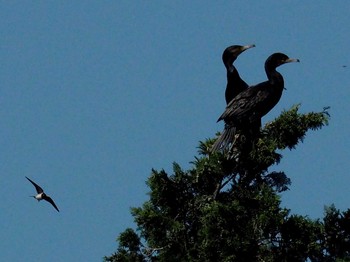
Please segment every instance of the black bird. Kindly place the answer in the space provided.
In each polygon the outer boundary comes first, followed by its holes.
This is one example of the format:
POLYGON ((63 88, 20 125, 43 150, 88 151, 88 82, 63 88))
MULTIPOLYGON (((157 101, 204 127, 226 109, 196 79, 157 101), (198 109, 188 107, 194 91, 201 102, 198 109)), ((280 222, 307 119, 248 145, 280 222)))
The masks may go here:
POLYGON ((225 129, 212 147, 212 152, 224 148, 233 142, 235 134, 237 129, 248 130, 259 124, 259 129, 261 118, 269 112, 280 100, 284 87, 284 81, 282 75, 275 70, 280 65, 291 62, 299 62, 299 59, 293 59, 282 53, 275 53, 268 57, 265 63, 265 70, 268 80, 266 81, 250 87, 236 96, 227 106, 223 114, 219 118, 217 121, 225 120, 225 129))
POLYGON ((33 197, 39 201, 44 200, 48 201, 59 213, 59 210, 55 203, 54 202, 49 196, 45 194, 42 188, 30 179, 27 177, 26 177, 35 187, 38 194, 34 196, 30 196, 33 197))
POLYGON ((227 71, 227 84, 225 92, 225 97, 227 105, 235 96, 236 96, 241 92, 247 89, 248 88, 248 84, 243 80, 241 78, 238 72, 234 66, 233 67, 233 63, 241 53, 248 49, 255 47, 254 43, 253 45, 247 45, 243 46, 239 45, 234 45, 227 47, 224 51, 222 55, 222 59, 227 71))

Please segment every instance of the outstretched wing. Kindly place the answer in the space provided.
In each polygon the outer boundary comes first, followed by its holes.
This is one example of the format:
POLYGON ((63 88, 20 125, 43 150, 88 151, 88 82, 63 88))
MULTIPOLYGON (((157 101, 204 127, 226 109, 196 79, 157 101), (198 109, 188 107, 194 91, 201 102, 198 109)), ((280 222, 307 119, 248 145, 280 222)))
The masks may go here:
POLYGON ((50 202, 52 206, 59 212, 59 210, 55 203, 54 202, 49 196, 45 195, 45 197, 43 199, 49 202, 49 204, 50 202))
POLYGON ((38 185, 37 184, 27 177, 26 177, 35 187, 38 194, 43 193, 43 189, 38 185))

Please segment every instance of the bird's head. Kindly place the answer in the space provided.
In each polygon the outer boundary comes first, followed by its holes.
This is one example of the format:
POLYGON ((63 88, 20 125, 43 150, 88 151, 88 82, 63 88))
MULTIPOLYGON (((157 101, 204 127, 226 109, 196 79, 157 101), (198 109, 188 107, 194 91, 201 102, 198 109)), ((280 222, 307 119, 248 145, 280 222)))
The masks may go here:
POLYGON ((286 55, 282 53, 275 53, 268 57, 268 58, 265 63, 265 66, 271 68, 277 68, 277 67, 286 63, 295 62, 300 62, 300 60, 298 59, 290 58, 286 55))
POLYGON ((239 45, 233 45, 226 48, 223 53, 222 58, 223 61, 225 65, 232 64, 237 58, 241 53, 248 49, 255 47, 255 45, 253 44, 251 45, 247 45, 243 46, 239 45))

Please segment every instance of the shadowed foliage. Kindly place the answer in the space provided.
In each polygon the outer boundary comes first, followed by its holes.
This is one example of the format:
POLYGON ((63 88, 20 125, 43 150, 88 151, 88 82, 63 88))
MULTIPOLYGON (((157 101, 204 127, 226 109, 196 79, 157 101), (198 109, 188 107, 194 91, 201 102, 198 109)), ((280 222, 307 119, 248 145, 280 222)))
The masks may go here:
POLYGON ((250 261, 349 261, 350 243, 350 210, 342 213, 333 206, 325 208, 325 216, 323 220, 312 220, 307 217, 291 214, 290 210, 281 207, 280 193, 289 189, 292 180, 282 171, 275 170, 282 157, 282 150, 293 149, 303 141, 308 130, 316 130, 327 124, 329 117, 327 110, 302 114, 298 112, 300 106, 298 105, 282 113, 277 119, 265 125, 258 139, 253 141, 247 149, 247 141, 237 143, 235 150, 224 154, 220 152, 211 154, 210 150, 215 139, 209 139, 199 144, 199 155, 193 160, 191 170, 183 170, 177 163, 173 164, 172 175, 164 170, 153 170, 146 183, 150 189, 149 199, 140 207, 130 209, 137 227, 135 230, 127 228, 118 238, 119 246, 114 254, 103 259, 107 261, 250 261))

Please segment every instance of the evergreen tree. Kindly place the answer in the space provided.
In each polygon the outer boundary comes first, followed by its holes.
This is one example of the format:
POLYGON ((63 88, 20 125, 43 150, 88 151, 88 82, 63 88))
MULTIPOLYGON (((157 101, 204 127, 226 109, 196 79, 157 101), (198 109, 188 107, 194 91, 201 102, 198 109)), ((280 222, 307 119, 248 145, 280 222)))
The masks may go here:
POLYGON ((299 142, 303 141, 307 131, 319 129, 328 123, 329 116, 326 108, 322 112, 298 113, 299 104, 282 113, 277 119, 265 125, 259 138, 252 141, 244 140, 244 135, 238 138, 234 148, 228 152, 211 154, 210 149, 215 139, 209 139, 199 144, 199 156, 192 162, 193 167, 185 172, 177 163, 173 163, 173 174, 169 174, 163 170, 153 170, 146 183, 150 187, 149 198, 142 206, 131 210, 137 226, 137 231, 127 228, 118 238, 119 246, 116 253, 103 259, 107 261, 240 261, 324 261, 350 261, 350 211, 342 213, 333 206, 326 208, 324 221, 312 220, 306 217, 290 214, 290 210, 281 207, 280 193, 289 189, 291 181, 283 171, 273 171, 271 166, 280 163, 283 149, 294 149, 299 142))

